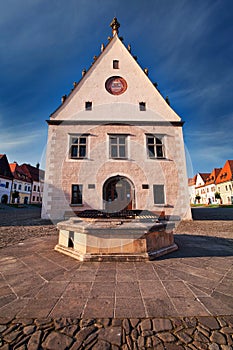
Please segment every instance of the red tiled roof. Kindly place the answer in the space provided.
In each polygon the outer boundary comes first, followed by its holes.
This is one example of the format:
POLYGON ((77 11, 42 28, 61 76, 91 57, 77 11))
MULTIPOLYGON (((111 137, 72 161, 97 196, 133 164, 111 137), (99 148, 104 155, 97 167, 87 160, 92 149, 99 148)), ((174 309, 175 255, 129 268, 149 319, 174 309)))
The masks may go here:
POLYGON ((28 182, 32 182, 30 177, 29 176, 27 172, 25 172, 23 168, 16 163, 11 163, 10 166, 11 171, 14 178, 14 179, 28 182))
POLYGON ((222 168, 214 168, 210 175, 206 180, 206 182, 205 180, 206 185, 213 184, 215 183, 216 179, 222 168))
POLYGON ((225 164, 219 173, 216 180, 216 183, 222 183, 228 181, 233 180, 233 160, 227 160, 225 164))

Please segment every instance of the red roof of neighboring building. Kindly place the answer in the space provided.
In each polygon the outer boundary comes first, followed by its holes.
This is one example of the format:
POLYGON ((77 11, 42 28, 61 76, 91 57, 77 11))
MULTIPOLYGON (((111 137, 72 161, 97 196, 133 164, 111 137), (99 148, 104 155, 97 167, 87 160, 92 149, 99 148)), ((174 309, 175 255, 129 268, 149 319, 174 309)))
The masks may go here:
POLYGON ((219 173, 216 180, 216 183, 221 183, 232 180, 233 182, 233 160, 227 160, 225 164, 219 173))
POLYGON ((9 163, 12 174, 14 178, 14 179, 24 181, 31 183, 32 182, 30 177, 27 172, 25 172, 23 168, 16 163, 9 163))
POLYGON ((44 179, 44 171, 40 169, 38 168, 40 167, 35 167, 29 164, 25 164, 25 163, 21 165, 21 167, 28 175, 31 179, 32 181, 36 181, 38 182, 43 179, 44 179))
POLYGON ((193 178, 189 178, 188 181, 188 186, 192 186, 196 185, 197 174, 196 176, 195 174, 193 178))
POLYGON ((215 184, 216 179, 222 168, 214 168, 210 175, 206 180, 205 184, 207 185, 211 184, 215 184))

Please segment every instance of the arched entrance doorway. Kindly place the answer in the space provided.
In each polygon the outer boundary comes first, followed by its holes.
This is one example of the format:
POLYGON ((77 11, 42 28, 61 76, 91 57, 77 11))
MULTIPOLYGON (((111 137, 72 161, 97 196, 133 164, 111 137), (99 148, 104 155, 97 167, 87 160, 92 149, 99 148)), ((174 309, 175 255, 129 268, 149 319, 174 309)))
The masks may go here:
POLYGON ((107 179, 103 186, 103 193, 104 207, 105 211, 110 213, 117 212, 124 210, 129 210, 133 209, 134 195, 134 187, 130 180, 123 176, 118 175, 107 179))
POLYGON ((2 196, 1 201, 2 204, 7 204, 8 202, 8 197, 6 194, 2 196))

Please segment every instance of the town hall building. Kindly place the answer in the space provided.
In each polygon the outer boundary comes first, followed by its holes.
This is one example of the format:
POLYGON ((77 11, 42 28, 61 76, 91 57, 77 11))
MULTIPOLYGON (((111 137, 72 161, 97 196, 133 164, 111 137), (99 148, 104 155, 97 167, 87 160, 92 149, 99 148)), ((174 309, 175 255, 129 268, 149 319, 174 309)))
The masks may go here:
POLYGON ((125 47, 118 33, 120 25, 115 17, 111 24, 112 34, 107 45, 102 44, 99 56, 94 56, 94 61, 89 70, 83 70, 81 80, 74 85, 69 95, 62 96, 62 103, 50 117, 48 121, 48 135, 42 217, 54 220, 62 220, 67 213, 75 213, 86 210, 98 210, 103 212, 112 213, 128 210, 148 210, 154 213, 163 213, 168 216, 174 215, 184 219, 191 219, 182 128, 183 122, 162 96, 148 77, 148 70, 140 67, 135 56, 131 55, 131 46, 125 47))

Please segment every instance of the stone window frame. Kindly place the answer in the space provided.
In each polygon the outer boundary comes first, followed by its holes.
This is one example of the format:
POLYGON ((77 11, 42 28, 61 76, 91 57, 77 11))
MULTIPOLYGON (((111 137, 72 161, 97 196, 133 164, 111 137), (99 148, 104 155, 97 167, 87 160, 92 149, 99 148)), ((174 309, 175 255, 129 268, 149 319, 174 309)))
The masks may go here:
POLYGON ((157 206, 165 206, 166 204, 166 200, 165 185, 163 184, 153 184, 153 197, 154 205, 157 206), (159 192, 160 190, 160 194, 159 192), (157 191, 157 195, 156 193, 157 191))
POLYGON ((142 111, 146 111, 146 102, 139 102, 139 110, 142 111))
POLYGON ((85 110, 87 111, 91 111, 92 109, 92 105, 93 107, 92 101, 86 101, 85 104, 85 110))
POLYGON ((150 159, 166 159, 165 150, 165 135, 163 134, 146 134, 146 143, 147 157, 150 159), (149 139, 153 139, 151 138, 155 139, 153 141, 149 141, 149 139), (149 147, 152 149, 150 151, 149 147), (152 150, 153 148, 153 151, 151 151, 152 150))
POLYGON ((82 206, 83 204, 83 185, 81 184, 72 184, 71 187, 71 205, 75 205, 78 206, 78 205, 82 206))
POLYGON ((80 160, 87 159, 88 157, 88 138, 89 134, 68 134, 69 138, 69 159, 74 160, 80 160), (73 152, 75 151, 72 151, 76 148, 77 150, 77 155, 75 156, 73 152), (85 155, 82 155, 82 154, 84 147, 85 145, 85 155), (80 143, 81 139, 85 139, 85 141, 81 142, 80 143), (76 143, 72 140, 77 139, 76 143))
POLYGON ((121 133, 123 134, 119 133, 113 134, 115 133, 110 133, 108 134, 109 140, 108 145, 109 143, 109 158, 115 160, 127 160, 129 152, 128 151, 128 139, 129 135, 127 134, 121 133), (120 156, 120 150, 124 145, 125 152, 125 156, 120 156), (115 146, 117 150, 117 155, 115 156, 113 155, 112 150, 112 148, 115 146), (111 144, 111 139, 112 139, 116 137, 117 141, 118 142, 111 144), (120 138, 124 138, 125 139, 125 143, 120 142, 120 138))
POLYGON ((114 59, 113 62, 113 69, 119 69, 119 60, 114 59))

